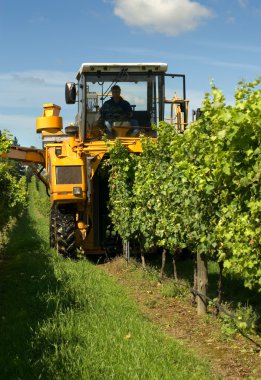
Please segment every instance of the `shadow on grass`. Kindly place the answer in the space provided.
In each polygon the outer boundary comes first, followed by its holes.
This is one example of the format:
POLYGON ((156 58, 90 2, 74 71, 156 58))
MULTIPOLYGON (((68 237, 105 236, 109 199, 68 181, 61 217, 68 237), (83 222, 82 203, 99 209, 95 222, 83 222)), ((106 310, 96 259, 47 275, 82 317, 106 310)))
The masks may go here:
POLYGON ((4 253, 5 260, 0 263, 0 378, 7 380, 26 380, 39 378, 33 365, 37 359, 36 353, 33 349, 32 344, 35 329, 42 320, 51 316, 54 310, 54 306, 47 304, 45 295, 49 292, 57 288, 57 281, 54 276, 53 269, 50 258, 47 253, 49 250, 45 240, 38 235, 34 229, 29 216, 26 213, 13 230, 10 236, 10 241, 4 253))
MULTIPOLYGON (((232 308, 237 306, 240 302, 243 305, 251 305, 253 309, 260 319, 261 317, 261 309, 260 294, 255 289, 251 290, 244 287, 244 283, 241 278, 227 274, 227 275, 223 277, 223 302, 226 302, 230 304, 232 308)), ((179 278, 186 279, 193 287, 193 282, 194 260, 186 252, 183 259, 182 255, 177 261, 177 269, 179 278)), ((218 264, 210 261, 209 264, 209 273, 208 296, 211 298, 216 298, 217 296, 218 270, 219 272, 218 264)), ((159 271, 161 267, 161 254, 156 254, 147 255, 146 260, 148 264, 154 267, 159 271)), ((173 277, 173 264, 171 255, 168 254, 166 258, 166 265, 165 272, 167 277, 173 277)))

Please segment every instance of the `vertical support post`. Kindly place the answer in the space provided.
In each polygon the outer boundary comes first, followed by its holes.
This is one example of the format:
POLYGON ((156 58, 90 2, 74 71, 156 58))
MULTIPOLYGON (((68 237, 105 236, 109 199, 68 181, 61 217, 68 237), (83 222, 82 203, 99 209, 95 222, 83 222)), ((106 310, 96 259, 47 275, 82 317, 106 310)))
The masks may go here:
POLYGON ((180 252, 180 250, 178 247, 176 251, 174 251, 173 256, 173 272, 174 280, 177 281, 178 279, 177 264, 177 257, 180 252))
MULTIPOLYGON (((193 287, 196 291, 197 289, 197 257, 194 253, 194 266, 193 283, 193 287)), ((192 295, 191 300, 192 306, 196 306, 196 293, 193 292, 192 295)))
POLYGON ((146 269, 145 254, 143 246, 141 249, 141 258, 142 268, 145 269, 146 269))
POLYGON ((126 261, 126 262, 127 267, 130 259, 130 247, 129 242, 128 240, 124 240, 123 243, 123 253, 125 257, 126 261))
POLYGON ((197 253, 197 290, 203 295, 198 295, 197 298, 197 311, 198 315, 203 315, 207 313, 207 302, 206 297, 208 282, 208 276, 207 259, 206 255, 203 253, 197 253))
POLYGON ((163 248, 162 253, 162 263, 160 273, 160 279, 163 280, 165 268, 166 258, 166 250, 167 249, 163 248))
MULTIPOLYGON (((221 304, 223 296, 222 288, 223 270, 224 266, 223 265, 223 261, 222 261, 218 263, 219 265, 219 274, 217 284, 217 300, 218 304, 221 304)), ((213 312, 215 316, 218 316, 220 311, 218 305, 216 305, 213 312)))
POLYGON ((222 260, 220 263, 219 261, 219 271, 218 288, 218 303, 221 304, 223 296, 223 291, 222 287, 223 283, 222 285, 223 274, 224 264, 222 260))

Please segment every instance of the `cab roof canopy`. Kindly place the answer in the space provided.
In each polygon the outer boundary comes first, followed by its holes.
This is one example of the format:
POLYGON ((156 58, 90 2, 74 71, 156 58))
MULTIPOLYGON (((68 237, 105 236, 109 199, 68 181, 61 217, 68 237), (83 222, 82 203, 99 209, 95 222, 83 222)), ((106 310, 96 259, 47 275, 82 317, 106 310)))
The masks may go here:
POLYGON ((94 73, 98 72, 105 73, 115 73, 120 72, 123 70, 128 72, 137 73, 144 73, 148 72, 157 73, 163 73, 167 71, 168 65, 165 63, 83 63, 80 68, 77 74, 76 78, 79 79, 82 73, 94 73))

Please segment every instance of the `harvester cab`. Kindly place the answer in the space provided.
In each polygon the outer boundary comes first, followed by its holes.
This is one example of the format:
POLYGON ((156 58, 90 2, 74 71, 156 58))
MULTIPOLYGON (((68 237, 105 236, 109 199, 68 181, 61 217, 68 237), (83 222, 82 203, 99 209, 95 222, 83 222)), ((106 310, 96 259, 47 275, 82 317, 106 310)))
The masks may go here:
POLYGON ((71 257, 75 256, 78 249, 87 254, 101 254, 106 252, 111 243, 107 227, 109 223, 107 206, 108 198, 108 176, 100 175, 98 169, 101 163, 109 154, 107 145, 103 138, 104 133, 112 146, 117 138, 130 152, 139 154, 142 150, 140 135, 156 137, 156 129, 153 127, 163 121, 173 124, 178 131, 183 132, 188 122, 188 103, 186 99, 185 78, 184 74, 167 74, 167 64, 159 63, 83 63, 76 76, 77 83, 69 82, 65 84, 65 94, 66 104, 77 104, 77 115, 73 124, 64 128, 60 112, 60 107, 53 104, 45 104, 42 117, 37 118, 36 125, 36 132, 42 134, 43 149, 29 150, 25 148, 13 148, 7 156, 26 162, 32 162, 41 165, 45 170, 45 177, 38 172, 38 176, 49 189, 51 203, 50 220, 50 246, 56 249, 59 254, 71 257), (104 109, 111 98, 115 86, 121 89, 121 100, 130 107, 127 113, 113 110, 106 120, 104 109))
POLYGON ((102 131, 107 132, 106 123, 107 120, 103 120, 101 112, 105 102, 111 97, 111 91, 115 85, 121 86, 122 96, 130 103, 132 110, 131 120, 125 115, 114 113, 109 116, 113 130, 112 137, 126 137, 137 136, 141 133, 150 135, 154 135, 152 126, 164 120, 170 122, 171 124, 176 123, 179 130, 184 130, 188 120, 188 102, 186 101, 185 80, 185 76, 178 74, 167 74, 167 65, 163 63, 122 64, 86 63, 81 66, 77 74, 78 84, 70 82, 66 84, 65 90, 66 104, 78 103, 78 112, 77 123, 79 127, 79 136, 82 141, 92 138, 98 138, 102 131), (165 94, 173 94, 173 86, 176 92, 173 97, 167 98, 165 94), (169 84, 170 80, 175 81, 175 86, 169 84))

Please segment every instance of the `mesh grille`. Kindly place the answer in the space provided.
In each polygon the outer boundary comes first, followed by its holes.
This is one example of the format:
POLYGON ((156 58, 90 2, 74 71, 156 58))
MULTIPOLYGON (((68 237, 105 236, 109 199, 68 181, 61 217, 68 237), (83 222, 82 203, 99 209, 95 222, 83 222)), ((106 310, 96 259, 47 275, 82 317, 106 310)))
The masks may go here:
POLYGON ((56 184, 81 184, 82 182, 81 166, 57 166, 56 169, 56 184))

